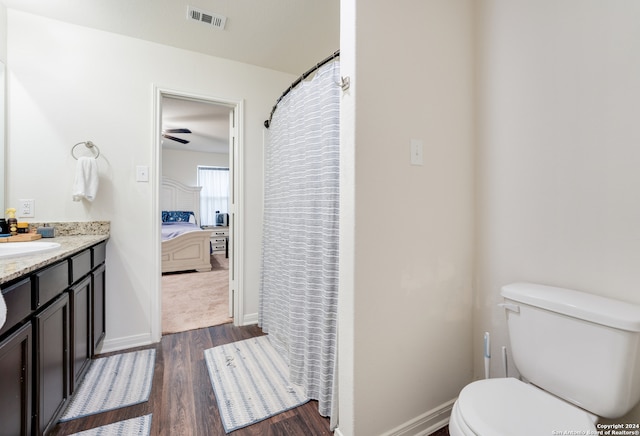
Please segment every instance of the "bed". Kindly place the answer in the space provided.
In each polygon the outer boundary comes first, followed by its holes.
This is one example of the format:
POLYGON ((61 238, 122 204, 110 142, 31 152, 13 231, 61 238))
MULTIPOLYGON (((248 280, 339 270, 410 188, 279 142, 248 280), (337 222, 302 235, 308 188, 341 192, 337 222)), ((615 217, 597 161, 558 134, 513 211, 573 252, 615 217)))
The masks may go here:
POLYGON ((161 192, 162 228, 162 273, 193 270, 202 272, 211 270, 210 255, 210 246, 211 230, 203 230, 199 227, 200 221, 200 193, 201 187, 190 187, 169 178, 163 178, 161 192))

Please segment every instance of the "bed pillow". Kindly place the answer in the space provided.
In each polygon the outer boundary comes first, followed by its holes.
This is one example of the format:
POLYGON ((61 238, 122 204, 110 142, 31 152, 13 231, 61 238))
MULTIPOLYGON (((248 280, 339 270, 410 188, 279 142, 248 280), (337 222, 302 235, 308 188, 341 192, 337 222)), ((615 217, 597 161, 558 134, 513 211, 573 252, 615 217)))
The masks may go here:
POLYGON ((185 222, 192 223, 196 224, 195 214, 191 211, 162 211, 162 222, 185 222))

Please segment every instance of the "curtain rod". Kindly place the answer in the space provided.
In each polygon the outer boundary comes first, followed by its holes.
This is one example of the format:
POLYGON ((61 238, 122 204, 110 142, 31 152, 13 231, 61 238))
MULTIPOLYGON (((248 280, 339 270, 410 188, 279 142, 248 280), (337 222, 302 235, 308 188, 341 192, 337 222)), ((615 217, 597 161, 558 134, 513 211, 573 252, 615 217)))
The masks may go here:
POLYGON ((338 49, 331 55, 327 57, 310 69, 304 73, 289 86, 282 94, 277 100, 270 113, 269 119, 264 121, 264 126, 269 129, 273 114, 274 114, 278 104, 287 94, 310 75, 316 71, 321 67, 336 58, 340 56, 340 50, 338 49))

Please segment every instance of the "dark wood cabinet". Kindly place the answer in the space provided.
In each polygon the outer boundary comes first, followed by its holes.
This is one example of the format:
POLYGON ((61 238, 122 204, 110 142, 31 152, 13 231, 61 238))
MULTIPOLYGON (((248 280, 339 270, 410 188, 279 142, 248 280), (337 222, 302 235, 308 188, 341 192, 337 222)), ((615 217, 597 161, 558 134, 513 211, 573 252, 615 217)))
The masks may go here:
POLYGON ((1 291, 7 305, 7 322, 0 329, 0 435, 23 436, 44 435, 53 427, 84 376, 106 333, 105 298, 106 294, 105 281, 106 271, 105 264, 106 242, 102 242, 73 255, 3 285, 1 291))
POLYGON ((32 326, 29 322, 0 342, 0 374, 2 378, 0 393, 0 436, 30 436, 32 432, 32 403, 33 399, 32 386, 33 355, 32 336, 32 326))
POLYGON ((26 320, 32 313, 32 305, 31 278, 26 278, 5 287, 1 290, 7 309, 5 324, 0 329, 0 336, 15 328, 26 320))
POLYGON ((91 330, 92 343, 91 354, 95 355, 106 334, 106 307, 105 303, 106 295, 106 270, 104 262, 94 269, 91 276, 92 280, 92 297, 93 301, 92 306, 92 332, 91 330))
POLYGON ((92 339, 91 335, 92 323, 91 315, 92 309, 92 295, 91 276, 87 275, 86 277, 71 287, 69 291, 72 327, 71 334, 71 346, 70 350, 71 362, 71 377, 70 390, 72 394, 79 384, 89 366, 92 354, 92 339))
POLYGON ((55 419, 63 409, 70 395, 69 386, 70 365, 69 358, 70 315, 70 307, 68 293, 63 293, 50 305, 34 317, 36 336, 36 368, 35 387, 36 417, 35 421, 36 429, 36 434, 45 434, 54 423, 55 419))

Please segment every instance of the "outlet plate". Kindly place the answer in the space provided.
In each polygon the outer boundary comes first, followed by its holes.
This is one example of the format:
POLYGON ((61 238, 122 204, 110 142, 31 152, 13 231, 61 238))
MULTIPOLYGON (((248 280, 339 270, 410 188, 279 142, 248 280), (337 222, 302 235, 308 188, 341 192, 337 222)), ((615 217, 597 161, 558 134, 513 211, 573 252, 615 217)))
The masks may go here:
POLYGON ((136 181, 139 182, 148 182, 149 180, 149 166, 139 165, 137 166, 136 167, 136 181))
POLYGON ((18 208, 17 213, 18 217, 29 218, 35 218, 35 201, 32 199, 20 199, 18 208))

